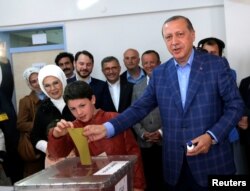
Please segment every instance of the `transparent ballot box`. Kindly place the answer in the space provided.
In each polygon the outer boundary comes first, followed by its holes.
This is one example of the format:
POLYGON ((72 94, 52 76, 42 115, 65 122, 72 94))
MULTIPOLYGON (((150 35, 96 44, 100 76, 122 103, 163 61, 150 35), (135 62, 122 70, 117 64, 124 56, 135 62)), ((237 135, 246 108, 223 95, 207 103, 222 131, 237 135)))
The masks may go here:
POLYGON ((92 157, 92 165, 82 165, 79 157, 68 158, 50 167, 19 181, 14 184, 14 191, 49 191, 47 190, 54 191, 133 191, 133 168, 136 161, 136 156, 131 155, 127 156, 120 156, 106 156, 92 157))

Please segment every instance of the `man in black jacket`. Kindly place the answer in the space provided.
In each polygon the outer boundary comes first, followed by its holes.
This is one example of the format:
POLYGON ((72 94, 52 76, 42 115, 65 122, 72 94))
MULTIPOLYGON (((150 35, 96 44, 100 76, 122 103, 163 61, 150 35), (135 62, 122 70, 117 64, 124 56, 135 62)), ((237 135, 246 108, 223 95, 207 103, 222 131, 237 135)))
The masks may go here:
POLYGON ((239 88, 240 93, 245 104, 245 112, 240 121, 238 124, 240 135, 240 142, 244 145, 246 156, 246 161, 248 168, 248 175, 250 172, 250 129, 249 127, 250 121, 249 122, 250 117, 250 76, 241 80, 239 88))
POLYGON ((102 71, 107 80, 105 84, 104 92, 102 98, 102 104, 101 108, 105 111, 109 111, 118 112, 120 113, 130 106, 132 97, 133 85, 132 83, 128 82, 120 77, 121 66, 120 65, 118 59, 112 56, 110 56, 104 58, 101 63, 102 65, 102 71))
POLYGON ((5 171, 6 176, 10 177, 12 184, 21 179, 22 179, 23 170, 23 166, 22 161, 17 151, 17 147, 19 138, 19 133, 16 127, 16 122, 17 118, 16 113, 12 101, 12 97, 14 85, 13 77, 10 62, 6 58, 0 57, 0 114, 0 127, 4 135, 5 141, 6 152, 2 151, 1 154, 2 160, 2 164, 5 171))

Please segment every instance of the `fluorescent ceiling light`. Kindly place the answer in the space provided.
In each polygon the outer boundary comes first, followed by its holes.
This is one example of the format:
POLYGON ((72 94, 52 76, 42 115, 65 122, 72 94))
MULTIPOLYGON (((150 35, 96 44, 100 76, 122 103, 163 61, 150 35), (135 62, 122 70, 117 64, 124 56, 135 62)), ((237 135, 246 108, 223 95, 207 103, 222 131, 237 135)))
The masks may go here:
POLYGON ((78 0, 77 3, 77 7, 81 10, 82 10, 86 9, 90 7, 99 1, 100 0, 78 0))

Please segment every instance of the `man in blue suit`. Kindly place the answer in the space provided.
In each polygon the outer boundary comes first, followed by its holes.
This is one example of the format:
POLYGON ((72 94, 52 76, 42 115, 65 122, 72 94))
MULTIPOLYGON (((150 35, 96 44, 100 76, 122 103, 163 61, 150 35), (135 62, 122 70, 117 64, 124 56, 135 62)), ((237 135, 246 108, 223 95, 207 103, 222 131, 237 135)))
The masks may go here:
POLYGON ((84 127, 83 134, 87 136, 90 141, 96 140, 105 137, 110 137, 119 133, 142 119, 153 109, 158 106, 160 111, 163 127, 163 169, 166 183, 169 190, 194 191, 199 191, 208 190, 208 175, 234 175, 235 169, 232 150, 228 139, 228 135, 231 130, 238 122, 243 113, 244 106, 235 82, 231 75, 229 65, 226 60, 219 57, 196 50, 193 46, 195 39, 195 31, 189 19, 183 16, 173 16, 165 21, 162 28, 162 32, 163 38, 169 51, 173 57, 166 62, 154 69, 148 85, 143 95, 130 107, 117 117, 102 125, 91 125, 84 127), (193 149, 188 149, 186 144, 190 141, 195 145, 193 149))
POLYGON ((101 107, 102 105, 102 98, 105 86, 105 82, 99 79, 95 78, 94 79, 91 75, 94 65, 94 57, 90 52, 86 50, 81 50, 83 51, 78 51, 75 55, 74 65, 76 72, 76 80, 79 80, 84 81, 89 84, 93 91, 96 98, 96 101, 95 106, 97 109, 101 107))

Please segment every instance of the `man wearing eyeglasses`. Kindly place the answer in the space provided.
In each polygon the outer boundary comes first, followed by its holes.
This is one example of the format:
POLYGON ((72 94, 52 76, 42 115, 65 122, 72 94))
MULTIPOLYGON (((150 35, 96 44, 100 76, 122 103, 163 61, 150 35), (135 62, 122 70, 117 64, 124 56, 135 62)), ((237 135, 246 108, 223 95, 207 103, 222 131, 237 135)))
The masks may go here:
POLYGON ((131 103, 132 94, 133 88, 133 84, 121 79, 120 76, 121 67, 119 63, 118 59, 112 56, 108 56, 103 59, 101 63, 102 65, 102 71, 107 80, 105 85, 102 103, 104 104, 100 107, 104 110, 107 111, 121 112, 125 110, 131 103))

